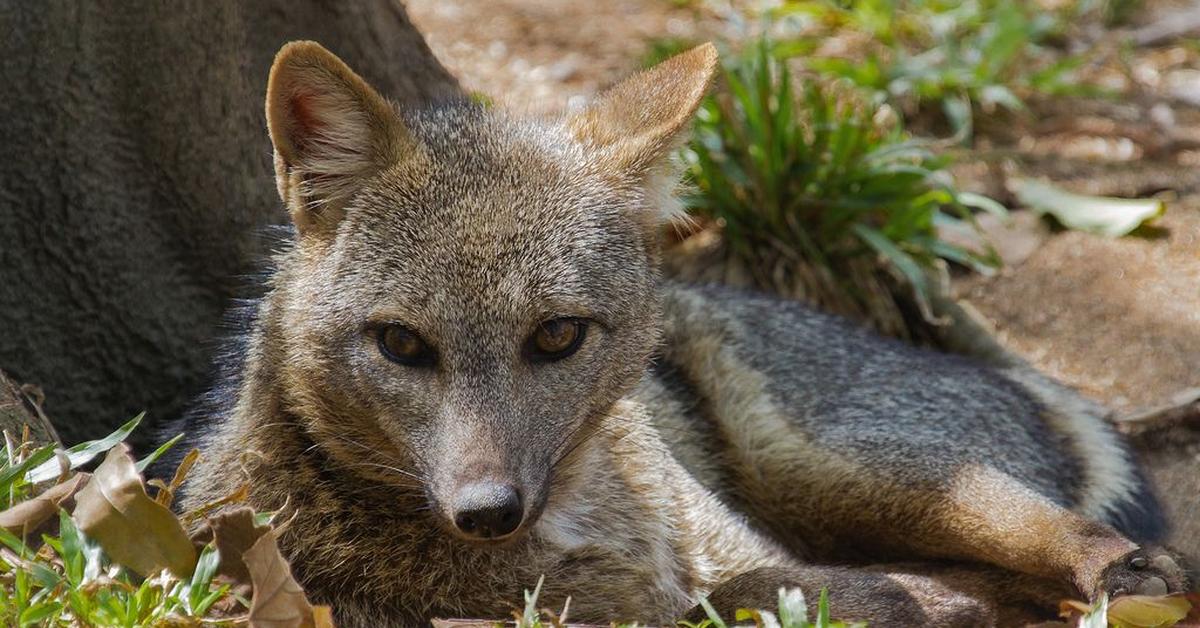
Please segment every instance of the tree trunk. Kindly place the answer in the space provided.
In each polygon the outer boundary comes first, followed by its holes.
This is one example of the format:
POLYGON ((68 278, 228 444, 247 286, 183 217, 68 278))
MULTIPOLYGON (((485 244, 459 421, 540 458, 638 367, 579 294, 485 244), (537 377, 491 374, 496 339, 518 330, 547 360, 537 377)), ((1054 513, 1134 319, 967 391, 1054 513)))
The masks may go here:
POLYGON ((48 391, 50 412, 67 442, 101 435, 142 409, 155 424, 173 417, 205 386, 215 337, 232 296, 247 294, 245 275, 255 271, 268 248, 261 228, 285 219, 274 186, 270 146, 262 113, 267 72, 276 49, 291 39, 315 39, 329 47, 384 93, 403 104, 460 95, 456 81, 439 64, 396 0, 214 0, 148 1, 0 0, 0 85, 0 247, 0 368, 48 391))
POLYGON ((6 436, 6 441, 13 444, 19 444, 27 440, 36 445, 44 445, 52 443, 60 443, 56 430, 42 411, 41 406, 43 399, 40 390, 35 387, 20 384, 10 379, 0 370, 0 429, 6 436))

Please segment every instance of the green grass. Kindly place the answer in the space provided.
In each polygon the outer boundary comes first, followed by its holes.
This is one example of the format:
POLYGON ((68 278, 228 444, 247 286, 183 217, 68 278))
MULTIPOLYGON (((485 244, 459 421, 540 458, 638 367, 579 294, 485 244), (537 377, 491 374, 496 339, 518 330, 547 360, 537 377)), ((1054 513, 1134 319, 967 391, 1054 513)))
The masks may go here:
POLYGON ((816 38, 847 32, 865 34, 870 40, 861 53, 850 58, 809 57, 806 66, 820 75, 849 79, 910 116, 925 116, 937 112, 948 122, 955 135, 967 139, 972 135, 974 117, 979 111, 992 112, 998 109, 1022 111, 1029 96, 1088 93, 1096 90, 1078 83, 1073 73, 1082 65, 1083 57, 1055 50, 1069 24, 1085 13, 1084 5, 1074 3, 1052 12, 1031 1, 981 0, 857 0, 850 2, 821 0, 784 2, 776 15, 803 15, 823 26, 808 36, 816 38))
MULTIPOLYGON (((191 577, 179 578, 166 573, 145 579, 111 562, 97 542, 82 535, 70 514, 60 508, 53 532, 24 539, 0 527, 0 626, 114 626, 197 625, 196 619, 208 616, 215 603, 231 595, 230 586, 213 581, 219 557, 211 544, 203 549, 191 577)), ((0 462, 0 511, 37 496, 48 484, 31 482, 47 469, 57 469, 53 446, 35 447, 6 435, 6 454, 0 462)), ((108 437, 75 446, 65 451, 69 466, 75 468, 120 443, 136 426, 142 417, 137 417, 108 437)), ((138 464, 140 469, 165 451, 164 446, 138 464)), ((225 625, 218 620, 207 625, 225 625)), ((48 483, 54 484, 55 472, 48 483)))
POLYGON ((947 158, 937 155, 930 143, 909 137, 884 106, 875 105, 852 86, 808 82, 799 90, 793 89, 793 79, 772 43, 764 39, 742 54, 726 55, 719 91, 702 102, 691 141, 681 153, 693 191, 684 198, 691 213, 720 223, 730 252, 759 276, 762 287, 773 288, 773 269, 783 267, 787 273, 810 273, 819 285, 809 291, 818 303, 849 299, 866 312, 879 297, 854 281, 856 267, 879 258, 909 285, 919 307, 927 314, 931 289, 926 272, 939 257, 985 272, 999 263, 992 250, 969 251, 939 239, 935 226, 944 222, 973 222, 972 206, 1001 213, 1005 209, 989 199, 956 191, 946 170, 947 158))

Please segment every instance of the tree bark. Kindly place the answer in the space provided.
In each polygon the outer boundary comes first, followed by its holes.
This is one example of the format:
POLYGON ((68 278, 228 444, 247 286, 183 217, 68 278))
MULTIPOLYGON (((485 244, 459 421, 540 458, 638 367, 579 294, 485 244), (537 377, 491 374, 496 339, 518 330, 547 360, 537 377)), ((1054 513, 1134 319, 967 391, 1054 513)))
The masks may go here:
POLYGON ((329 47, 383 92, 402 104, 459 96, 459 85, 439 64, 396 0, 189 0, 154 2, 148 0, 40 1, 0 0, 0 85, 0 245, 0 366, 21 380, 41 385, 51 397, 48 409, 68 443, 103 434, 143 409, 153 424, 175 417, 206 384, 214 338, 233 295, 252 295, 243 276, 256 270, 269 247, 262 228, 285 220, 274 186, 271 152, 262 111, 267 72, 276 49, 291 39, 315 39, 329 47))
POLYGON ((35 387, 21 385, 7 377, 0 370, 0 430, 6 434, 8 442, 19 444, 25 441, 27 432, 28 440, 36 446, 54 443, 62 444, 54 427, 41 409, 43 399, 40 390, 35 387))

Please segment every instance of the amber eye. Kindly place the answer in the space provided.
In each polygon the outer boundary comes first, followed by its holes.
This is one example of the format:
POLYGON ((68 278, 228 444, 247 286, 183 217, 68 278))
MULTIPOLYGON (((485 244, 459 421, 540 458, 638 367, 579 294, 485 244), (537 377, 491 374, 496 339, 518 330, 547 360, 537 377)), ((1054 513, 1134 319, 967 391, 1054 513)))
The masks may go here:
POLYGON ((380 349, 384 356, 393 361, 406 366, 428 366, 433 364, 435 356, 433 350, 413 331, 401 325, 388 325, 380 329, 378 333, 378 342, 380 349))
POLYGON ((560 360, 569 356, 576 352, 583 342, 587 328, 586 321, 573 318, 559 318, 543 322, 530 338, 529 345, 529 353, 531 358, 535 360, 546 361, 560 360))

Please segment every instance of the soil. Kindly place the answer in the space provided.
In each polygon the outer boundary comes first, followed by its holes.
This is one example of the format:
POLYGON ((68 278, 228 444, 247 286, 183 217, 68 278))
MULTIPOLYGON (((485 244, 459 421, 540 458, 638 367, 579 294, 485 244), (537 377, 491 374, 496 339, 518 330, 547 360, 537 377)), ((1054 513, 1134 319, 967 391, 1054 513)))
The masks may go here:
MULTIPOLYGON (((1113 91, 1115 98, 1058 98, 1031 102, 1028 114, 980 120, 974 149, 962 156, 955 172, 960 184, 1012 203, 1006 182, 1014 176, 1042 178, 1078 192, 1124 196, 1161 195, 1170 209, 1153 227, 1133 236, 1111 239, 1079 232, 1051 231, 1038 218, 1018 212, 1012 228, 993 228, 1009 263, 994 277, 957 273, 952 288, 993 324, 1000 342, 1041 369, 1124 414, 1162 404, 1180 390, 1200 385, 1200 70, 1200 48, 1194 41, 1172 40, 1153 47, 1134 48, 1131 57, 1118 54, 1119 46, 1102 42, 1088 65, 1089 78, 1113 91)), ((668 37, 694 40, 731 30, 719 12, 697 10, 695 5, 664 0, 495 0, 487 3, 462 0, 406 0, 408 10, 438 56, 468 88, 528 110, 546 112, 573 104, 639 67, 653 40, 668 37)), ((1121 32, 1082 27, 1076 36, 1116 42, 1122 34, 1175 18, 1190 5, 1175 0, 1149 3, 1121 32)))
POLYGON ((486 2, 467 0, 414 0, 404 2, 410 17, 421 30, 438 58, 460 79, 464 87, 510 106, 541 113, 558 110, 569 104, 572 97, 588 96, 637 69, 654 38, 673 37, 689 40, 699 38, 702 28, 696 13, 666 0, 490 0, 486 2))

